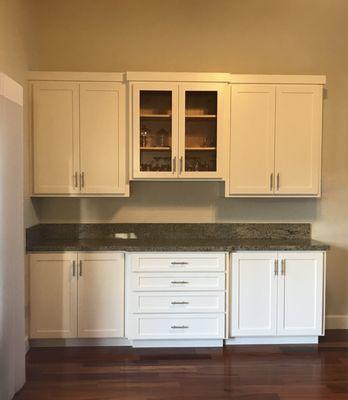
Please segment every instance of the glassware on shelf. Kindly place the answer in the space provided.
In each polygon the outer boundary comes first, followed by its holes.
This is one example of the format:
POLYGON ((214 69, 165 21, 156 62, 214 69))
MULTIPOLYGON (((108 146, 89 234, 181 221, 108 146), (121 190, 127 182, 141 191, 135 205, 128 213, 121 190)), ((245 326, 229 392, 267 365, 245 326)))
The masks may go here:
POLYGON ((140 146, 143 147, 147 147, 148 135, 149 133, 146 127, 144 126, 142 126, 140 132, 140 146))
POLYGON ((167 139, 169 132, 163 128, 161 128, 157 133, 157 145, 160 147, 165 147, 167 142, 167 139))

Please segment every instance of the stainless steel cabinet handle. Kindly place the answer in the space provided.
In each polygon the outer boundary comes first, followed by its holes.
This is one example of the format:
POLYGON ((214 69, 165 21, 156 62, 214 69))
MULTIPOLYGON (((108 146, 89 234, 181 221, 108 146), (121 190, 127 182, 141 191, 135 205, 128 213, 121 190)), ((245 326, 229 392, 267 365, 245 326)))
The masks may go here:
POLYGON ((78 174, 76 171, 74 174, 74 187, 77 188, 78 188, 78 174))
POLYGON ((81 181, 80 185, 82 189, 83 188, 85 187, 85 175, 83 171, 80 176, 80 183, 81 181))
POLYGON ((277 277, 278 273, 278 259, 275 259, 274 262, 274 275, 276 275, 277 277))
POLYGON ((173 165, 172 170, 173 168, 173 173, 176 173, 176 160, 177 160, 176 156, 174 156, 173 161, 173 165))
POLYGON ((171 281, 171 284, 187 284, 190 282, 186 281, 171 281))
POLYGON ((280 175, 281 174, 277 173, 277 184, 276 182, 277 186, 277 190, 279 191, 280 187, 280 175))
POLYGON ((170 327, 172 328, 170 329, 187 329, 190 327, 183 325, 180 326, 174 325, 170 327))
POLYGON ((180 172, 179 170, 180 174, 183 172, 183 158, 181 155, 180 160, 180 172))
POLYGON ((274 190, 273 189, 273 173, 271 173, 270 176, 270 191, 274 190))
POLYGON ((76 273, 76 261, 72 261, 72 276, 75 277, 76 273))
POLYGON ((171 265, 188 265, 188 262, 177 262, 173 261, 172 263, 171 261, 171 265))
POLYGON ((282 259, 281 264, 281 274, 285 276, 286 274, 286 260, 284 259, 282 259))
POLYGON ((82 276, 82 260, 80 260, 79 265, 79 276, 82 276))
POLYGON ((174 305, 187 305, 190 303, 186 301, 172 301, 171 304, 174 305))

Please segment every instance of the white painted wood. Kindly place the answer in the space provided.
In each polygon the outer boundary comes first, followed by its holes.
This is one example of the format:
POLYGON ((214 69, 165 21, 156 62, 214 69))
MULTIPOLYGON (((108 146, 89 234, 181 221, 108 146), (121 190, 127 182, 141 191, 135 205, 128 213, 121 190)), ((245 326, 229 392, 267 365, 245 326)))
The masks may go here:
POLYGON ((172 293, 162 292, 134 292, 130 297, 130 302, 131 302, 129 311, 132 313, 209 313, 215 313, 224 312, 225 308, 225 294, 222 290, 221 292, 176 292, 172 293))
POLYGON ((0 73, 0 96, 5 98, 15 103, 20 106, 23 106, 23 89, 21 85, 9 77, 5 74, 1 72, 0 73))
POLYGON ((79 174, 79 167, 78 163, 79 155, 79 123, 78 98, 79 88, 77 83, 67 82, 35 82, 33 86, 33 171, 34 194, 66 194, 75 193, 79 190, 74 181, 75 174, 79 174))
POLYGON ((223 340, 221 339, 172 339, 162 340, 164 339, 156 340, 141 340, 137 339, 139 340, 134 340, 130 341, 130 342, 134 348, 189 348, 197 348, 195 347, 212 348, 223 347, 223 340))
POLYGON ((278 294, 278 323, 277 334, 286 336, 295 335, 320 335, 322 331, 323 277, 323 253, 319 252, 279 252, 279 265, 283 264, 281 270, 279 277, 278 294))
POLYGON ((125 184, 126 164, 125 160, 126 150, 125 127, 125 89, 124 84, 109 82, 80 83, 80 168, 82 181, 81 182, 81 193, 86 194, 116 194, 125 192, 125 184))
POLYGON ((124 255, 121 253, 106 252, 84 253, 78 252, 79 267, 78 282, 78 337, 124 337, 124 255))
POLYGON ((276 179, 279 179, 275 186, 277 194, 308 194, 315 195, 319 194, 320 186, 322 111, 322 87, 318 85, 278 85, 276 93, 276 125, 275 148, 275 171, 276 179))
POLYGON ((271 85, 232 85, 231 88, 230 154, 229 177, 229 192, 231 195, 240 194, 246 195, 251 194, 259 194, 268 195, 273 193, 274 183, 274 134, 275 112, 275 86, 271 85))
POLYGON ((133 158, 132 175, 133 178, 146 178, 151 179, 155 178, 160 179, 175 179, 178 175, 178 85, 171 83, 143 82, 133 84, 131 88, 132 94, 132 141, 133 147, 132 160, 133 158), (156 91, 170 91, 172 95, 171 124, 171 141, 170 145, 171 149, 172 167, 172 171, 140 171, 140 131, 141 127, 140 122, 140 90, 156 91), (175 166, 173 170, 173 165, 175 166))
POLYGON ((276 271, 277 252, 241 252, 232 254, 231 295, 231 317, 230 321, 231 325, 230 331, 232 336, 269 336, 276 335, 277 325, 277 287, 278 277, 276 271))
POLYGON ((85 82, 123 82, 125 73, 111 72, 77 72, 55 71, 28 71, 28 81, 62 81, 85 82))
POLYGON ((236 74, 230 74, 230 83, 253 84, 301 84, 322 85, 326 85, 326 75, 262 75, 244 74, 240 75, 236 74))
POLYGON ((227 85, 222 83, 221 84, 211 83, 181 83, 179 86, 179 155, 178 153, 179 160, 182 160, 182 170, 179 169, 179 178, 186 178, 215 179, 223 178, 224 169, 223 160, 223 139, 226 132, 225 101, 225 92, 227 89, 227 85), (217 93, 217 102, 216 133, 217 137, 216 150, 216 171, 185 171, 185 126, 186 104, 185 100, 187 91, 196 92, 200 92, 204 91, 217 93))
POLYGON ((192 314, 188 315, 182 314, 167 315, 155 314, 135 314, 131 316, 131 331, 133 335, 130 339, 183 339, 187 338, 194 339, 224 339, 224 314, 192 314))
POLYGON ((45 253, 30 255, 30 338, 71 338, 77 336, 77 285, 76 268, 74 277, 73 263, 77 261, 76 253, 45 253))
POLYGON ((137 291, 200 291, 204 290, 211 291, 215 291, 224 290, 225 284, 225 273, 170 273, 164 272, 162 273, 132 273, 131 280, 131 284, 132 290, 137 291))
POLYGON ((319 340, 318 336, 265 336, 260 337, 236 337, 227 339, 224 341, 225 345, 269 345, 290 344, 318 344, 319 340))
POLYGON ((178 252, 172 253, 162 253, 164 252, 156 253, 146 252, 144 253, 131 253, 130 258, 131 268, 133 272, 184 272, 182 271, 191 272, 219 271, 224 273, 225 269, 225 254, 223 253, 206 252, 200 253, 199 252, 193 253, 182 253, 178 252))

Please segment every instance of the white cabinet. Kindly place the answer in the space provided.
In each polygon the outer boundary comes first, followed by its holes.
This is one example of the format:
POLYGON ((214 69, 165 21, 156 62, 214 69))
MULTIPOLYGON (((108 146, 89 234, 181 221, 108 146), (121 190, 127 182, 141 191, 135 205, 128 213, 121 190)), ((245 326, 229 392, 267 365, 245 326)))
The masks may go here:
POLYGON ((277 313, 277 295, 278 279, 275 273, 275 267, 277 260, 277 253, 271 252, 267 252, 257 253, 251 252, 249 253, 237 253, 232 255, 232 272, 231 291, 232 295, 231 308, 231 331, 233 336, 261 336, 259 335, 271 336, 275 335, 277 331, 276 323, 277 313))
POLYGON ((231 295, 231 307, 230 332, 233 337, 247 336, 251 337, 264 336, 317 336, 323 334, 324 273, 324 254, 320 252, 244 252, 232 254, 231 295))
POLYGON ((32 119, 33 139, 33 195, 127 195, 126 178, 126 143, 125 120, 125 91, 124 84, 113 82, 64 82, 60 81, 52 82, 43 81, 33 83, 33 115, 32 119))
POLYGON ((30 257, 30 338, 71 338, 77 336, 77 289, 76 268, 77 262, 75 253, 69 253, 53 254, 48 253, 44 254, 32 254, 30 257))
POLYGON ((99 253, 54 253, 32 254, 30 258, 30 338, 36 338, 111 337, 124 337, 124 258, 122 253, 101 252, 99 253))
POLYGON ((132 104, 132 114, 133 166, 132 179, 222 179, 224 174, 223 167, 224 159, 223 155, 225 122, 225 92, 226 84, 220 83, 189 83, 167 82, 136 82, 131 84, 132 104))
POLYGON ((123 254, 119 253, 78 253, 79 264, 78 287, 78 337, 124 337, 124 281, 123 254))
POLYGON ((79 83, 69 82, 36 82, 33 86, 33 180, 35 194, 72 194, 78 192, 77 179, 77 172, 79 168, 79 83))
POLYGON ((226 196, 301 196, 320 197, 322 112, 322 85, 261 85, 237 84, 231 86, 231 121, 230 144, 229 184, 226 190, 226 196))
POLYGON ((127 255, 127 286, 127 307, 127 324, 126 335, 130 340, 201 339, 211 339, 222 340, 225 336, 226 288, 226 254, 210 252, 198 253, 149 253, 132 253, 127 255))

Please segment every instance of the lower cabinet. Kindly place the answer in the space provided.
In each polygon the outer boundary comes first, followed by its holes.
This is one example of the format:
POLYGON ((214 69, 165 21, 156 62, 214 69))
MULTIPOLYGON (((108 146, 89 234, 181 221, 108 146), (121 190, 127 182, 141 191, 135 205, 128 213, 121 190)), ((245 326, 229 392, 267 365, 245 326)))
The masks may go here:
POLYGON ((301 252, 289 251, 287 252, 241 252, 232 254, 231 292, 231 307, 230 332, 232 337, 247 336, 251 337, 264 336, 317 336, 323 334, 324 288, 325 277, 324 258, 324 252, 301 252))
POLYGON ((122 253, 105 252, 86 253, 80 252, 78 253, 53 253, 31 254, 30 259, 30 338, 51 338, 124 337, 124 257, 122 253))
POLYGON ((191 253, 162 253, 135 253, 127 255, 127 286, 127 322, 126 337, 132 340, 204 339, 221 340, 225 338, 226 270, 226 253, 203 252, 191 253))

